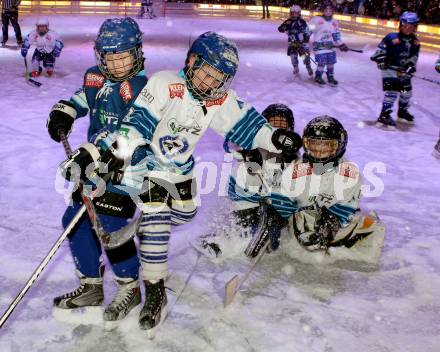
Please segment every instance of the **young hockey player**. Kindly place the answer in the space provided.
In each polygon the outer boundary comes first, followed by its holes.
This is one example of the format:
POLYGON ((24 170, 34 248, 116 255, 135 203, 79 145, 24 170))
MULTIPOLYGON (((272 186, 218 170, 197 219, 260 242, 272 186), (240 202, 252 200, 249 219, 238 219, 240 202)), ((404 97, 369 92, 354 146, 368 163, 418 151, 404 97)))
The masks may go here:
POLYGON ((338 22, 333 17, 333 6, 329 2, 324 2, 322 7, 323 11, 323 15, 314 17, 310 20, 309 25, 310 32, 313 34, 313 49, 315 53, 315 59, 318 65, 315 74, 315 82, 321 85, 326 84, 322 77, 325 67, 327 68, 327 80, 330 85, 336 86, 338 82, 334 77, 334 66, 336 62, 336 52, 334 48, 336 47, 345 52, 349 50, 347 46, 342 42, 338 22))
MULTIPOLYGON (((279 237, 281 228, 287 225, 287 221, 278 215, 269 204, 279 201, 275 196, 273 200, 270 193, 274 190, 279 190, 282 171, 284 167, 297 158, 297 154, 274 154, 262 149, 246 150, 238 150, 232 142, 224 145, 226 152, 232 152, 237 161, 232 174, 229 178, 228 187, 228 196, 232 200, 234 208, 233 214, 234 222, 237 227, 232 226, 230 231, 238 231, 238 237, 249 239, 256 233, 261 222, 262 212, 269 217, 268 222, 280 222, 279 226, 274 227, 274 231, 271 235, 271 249, 275 250, 279 244, 279 237)), ((229 246, 230 241, 234 239, 232 234, 228 233, 210 234, 197 238, 193 244, 195 248, 208 257, 220 257, 224 249, 229 246)), ((275 128, 282 128, 293 132, 295 123, 292 110, 284 104, 270 104, 261 114, 275 128)))
MULTIPOLYGON (((208 32, 199 36, 192 44, 188 52, 184 68, 180 72, 162 71, 153 75, 136 100, 129 114, 125 117, 119 132, 128 138, 128 142, 142 140, 149 144, 146 159, 137 164, 145 177, 146 192, 140 196, 143 201, 143 218, 139 228, 142 275, 146 289, 146 299, 139 318, 140 326, 151 336, 158 325, 166 315, 167 300, 164 283, 167 274, 168 246, 172 225, 190 221, 196 212, 193 176, 194 159, 192 155, 195 146, 209 127, 230 141, 245 149, 263 148, 271 152, 281 151, 295 153, 300 142, 290 131, 275 129, 252 107, 236 97, 235 91, 228 89, 238 67, 238 53, 235 44, 226 38, 213 32, 208 32)), ((102 140, 97 150, 113 143, 116 134, 110 134, 106 140, 102 140)), ((72 160, 81 163, 81 155, 75 155, 72 160)), ((84 156, 88 152, 83 150, 78 153, 84 156)))
POLYGON ((293 5, 290 9, 290 17, 281 24, 278 29, 280 33, 287 33, 288 37, 288 44, 287 55, 290 56, 293 68, 293 73, 296 77, 299 73, 299 67, 298 56, 302 59, 309 75, 312 76, 313 72, 311 65, 309 45, 308 47, 310 36, 309 30, 306 21, 301 18, 301 8, 297 5, 293 5))
MULTIPOLYGON (((433 153, 435 157, 440 158, 440 133, 439 135, 439 139, 436 144, 434 148, 434 149, 433 153)), ((440 72, 440 55, 435 65, 435 69, 439 74, 440 72)))
MULTIPOLYGON (((293 221, 289 223, 289 229, 301 245, 310 250, 326 250, 330 247, 343 246, 350 248, 360 240, 375 233, 382 232, 383 228, 377 218, 369 215, 365 216, 361 215, 358 208, 361 191, 361 176, 357 166, 343 158, 346 149, 348 137, 346 131, 337 119, 327 116, 319 116, 310 121, 304 129, 303 140, 304 155, 285 168, 282 176, 280 198, 290 202, 291 206, 289 210, 293 215, 293 221)), ((273 204, 274 208, 283 215, 286 211, 281 202, 273 204)))
MULTIPOLYGON (((142 34, 136 22, 129 17, 119 19, 108 19, 102 24, 95 42, 96 66, 90 68, 85 72, 83 86, 68 101, 62 100, 55 104, 50 113, 47 126, 51 138, 60 143, 59 130, 64 131, 68 136, 76 119, 90 114, 90 122, 87 138, 92 142, 102 129, 114 131, 120 127, 123 118, 129 110, 131 105, 147 82, 144 70, 144 60, 142 50, 142 34)), ((69 237, 70 247, 80 281, 80 287, 74 291, 55 298, 53 303, 57 307, 66 309, 88 306, 101 305, 103 301, 103 268, 100 258, 102 251, 101 246, 87 216, 85 214, 69 237)), ((140 265, 134 241, 132 240, 118 248, 105 251, 112 267, 118 287, 118 291, 111 304, 104 309, 104 320, 111 321, 121 319, 127 315, 130 310, 142 301, 138 279, 138 273, 140 265)), ((107 186, 105 194, 93 201, 104 230, 111 232, 124 228, 133 216, 135 209, 135 205, 128 194, 118 185, 122 183, 114 179, 107 186)), ((81 198, 74 192, 72 205, 68 207, 63 217, 63 225, 67 226, 82 205, 81 198)), ((90 148, 90 143, 86 143, 82 148, 90 148)))
POLYGON ((36 23, 36 29, 31 32, 26 36, 21 48, 21 54, 25 59, 29 48, 33 45, 36 47, 32 56, 32 70, 30 74, 32 77, 36 77, 40 75, 43 69, 40 65, 41 62, 46 71, 46 72, 49 77, 53 75, 56 58, 59 57, 64 46, 63 42, 59 36, 55 31, 49 29, 49 21, 46 19, 38 19, 36 23))
POLYGON ((148 16, 149 19, 152 19, 157 17, 154 13, 153 4, 153 0, 141 0, 141 7, 140 11, 138 15, 138 18, 144 18, 144 15, 148 16))
POLYGON ((381 112, 376 124, 380 127, 384 127, 392 130, 396 124, 391 116, 393 105, 399 96, 398 106, 397 121, 403 123, 410 124, 414 124, 414 117, 408 110, 412 93, 412 86, 411 82, 412 74, 416 73, 416 68, 420 47, 420 43, 415 34, 419 20, 416 14, 411 12, 404 12, 400 18, 399 33, 390 33, 384 37, 378 46, 378 48, 371 58, 371 60, 376 62, 378 67, 382 72, 383 89, 385 93, 381 112))

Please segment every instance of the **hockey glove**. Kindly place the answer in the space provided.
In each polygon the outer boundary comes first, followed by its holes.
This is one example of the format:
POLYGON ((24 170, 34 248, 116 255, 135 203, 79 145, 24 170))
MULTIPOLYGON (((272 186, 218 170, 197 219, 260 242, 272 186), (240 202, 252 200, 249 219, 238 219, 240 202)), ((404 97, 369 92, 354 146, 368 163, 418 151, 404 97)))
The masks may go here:
POLYGON ((296 154, 302 145, 302 139, 297 133, 290 131, 282 129, 276 129, 272 135, 271 141, 276 148, 281 151, 287 155, 292 155, 296 154))
POLYGON ((27 55, 28 49, 24 48, 21 48, 21 54, 23 58, 24 56, 24 59, 27 55))
POLYGON ((59 131, 62 129, 67 137, 70 134, 73 123, 75 118, 76 118, 77 112, 74 106, 70 101, 61 100, 53 106, 48 118, 47 122, 47 126, 50 137, 57 142, 60 142, 59 131))
POLYGON ((317 235, 320 247, 326 249, 327 249, 335 237, 340 228, 339 219, 325 207, 321 207, 319 210, 318 215, 315 222, 315 234, 317 235))
POLYGON ((386 55, 384 54, 379 54, 381 55, 373 56, 369 59, 375 62, 376 62, 378 69, 383 70, 384 70, 387 68, 386 61, 386 55))
POLYGON ((242 155, 247 167, 247 172, 252 175, 253 175, 258 172, 261 168, 263 164, 263 161, 262 156, 259 150, 258 149, 254 149, 252 150, 241 150, 239 151, 242 155))
POLYGON ((414 65, 413 64, 409 64, 404 67, 404 73, 409 76, 412 76, 416 71, 416 69, 414 65))
POLYGON ((94 175, 101 176, 112 171, 117 170, 123 166, 124 162, 122 159, 115 157, 115 146, 111 146, 108 150, 102 153, 93 143, 85 143, 68 158, 60 164, 59 168, 61 173, 66 180, 71 181, 78 182, 79 180, 84 181, 88 179, 93 179, 94 175))
POLYGON ((435 70, 439 73, 440 73, 440 60, 436 62, 435 70))
POLYGON ((61 49, 60 49, 56 47, 52 52, 52 53, 55 58, 59 57, 61 53, 61 49))
POLYGON ((349 50, 349 49, 347 45, 343 43, 343 44, 340 45, 339 48, 342 52, 348 52, 349 50))

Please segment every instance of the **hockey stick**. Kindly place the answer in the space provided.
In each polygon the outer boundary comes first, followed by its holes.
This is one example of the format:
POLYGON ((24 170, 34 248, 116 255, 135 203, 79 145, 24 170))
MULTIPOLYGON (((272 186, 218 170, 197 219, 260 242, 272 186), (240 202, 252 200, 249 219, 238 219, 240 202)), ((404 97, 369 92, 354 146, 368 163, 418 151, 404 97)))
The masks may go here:
MULTIPOLYGON (((141 217, 119 230, 110 233, 105 231, 100 221, 91 197, 84 195, 83 190, 84 183, 81 179, 79 186, 81 197, 93 228, 103 246, 107 249, 113 249, 121 246, 133 238, 137 230, 137 228, 141 220, 141 217)), ((60 130, 58 133, 64 149, 68 157, 72 155, 72 150, 64 131, 60 130)), ((106 182, 101 187, 98 182, 98 187, 100 191, 104 190, 106 182)), ((104 179, 106 181, 111 177, 108 173, 104 179)))
POLYGON ((349 51, 360 53, 363 53, 363 50, 359 49, 356 49, 348 48, 349 51))
MULTIPOLYGON (((420 76, 412 74, 406 74, 405 72, 406 75, 432 83, 439 85, 440 85, 440 81, 439 81, 425 77, 420 76)), ((401 68, 394 66, 386 66, 386 68, 393 70, 397 72, 404 73, 404 72, 401 68)))
POLYGON ((240 289, 243 284, 249 276, 261 259, 266 252, 267 248, 270 243, 269 239, 264 246, 263 246, 258 254, 255 258, 251 266, 240 281, 238 275, 236 275, 225 284, 225 295, 224 306, 227 307, 233 300, 236 294, 240 289))
POLYGON ((35 80, 31 78, 29 73, 27 61, 25 56, 24 58, 25 68, 25 79, 30 83, 37 87, 39 87, 43 84, 42 83, 35 80))
MULTIPOLYGON (((84 204, 79 210, 52 247, 51 248, 46 256, 35 270, 23 288, 13 301, 5 312, 0 319, 0 329, 6 321, 32 285, 45 268, 49 262, 55 254, 65 239, 76 225, 86 210, 86 206, 84 204)), ((100 189, 96 189, 92 194, 91 197, 95 196, 100 189)))

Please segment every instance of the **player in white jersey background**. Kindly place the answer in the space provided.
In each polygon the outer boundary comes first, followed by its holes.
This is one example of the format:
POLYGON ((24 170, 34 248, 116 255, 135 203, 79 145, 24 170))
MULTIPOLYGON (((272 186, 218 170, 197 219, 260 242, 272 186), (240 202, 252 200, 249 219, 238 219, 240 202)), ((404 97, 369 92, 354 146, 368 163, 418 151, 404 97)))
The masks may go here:
POLYGON ((328 83, 331 85, 337 85, 338 81, 334 77, 334 65, 337 63, 335 47, 336 47, 345 52, 349 50, 342 40, 338 22, 333 17, 334 10, 331 3, 325 2, 322 5, 323 16, 313 16, 309 23, 309 29, 312 34, 313 49, 315 54, 315 59, 318 66, 315 73, 315 82, 321 85, 326 84, 322 77, 325 67, 328 83))
POLYGON ((36 21, 36 29, 29 33, 25 38, 21 48, 21 55, 25 58, 30 47, 35 46, 34 52, 32 56, 32 70, 30 74, 33 78, 39 76, 45 67, 46 72, 49 77, 53 74, 56 60, 59 57, 64 46, 63 42, 59 35, 54 31, 49 29, 49 21, 43 18, 36 21))

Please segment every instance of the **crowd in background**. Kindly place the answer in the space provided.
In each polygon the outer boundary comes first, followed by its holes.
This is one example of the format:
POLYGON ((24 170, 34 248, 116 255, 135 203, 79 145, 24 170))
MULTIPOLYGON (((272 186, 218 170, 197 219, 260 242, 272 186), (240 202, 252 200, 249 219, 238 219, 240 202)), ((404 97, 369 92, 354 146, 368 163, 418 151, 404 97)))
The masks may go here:
MULTIPOLYGON (((349 0, 332 0, 337 13, 351 14, 355 14, 384 19, 398 19, 401 14, 405 11, 416 12, 423 23, 434 24, 440 24, 440 0, 349 0)), ((271 5, 289 7, 295 3, 305 9, 313 10, 319 8, 322 1, 314 0, 263 0, 271 5)), ((250 5, 262 5, 262 0, 167 0, 174 2, 207 3, 237 4, 250 5)))

